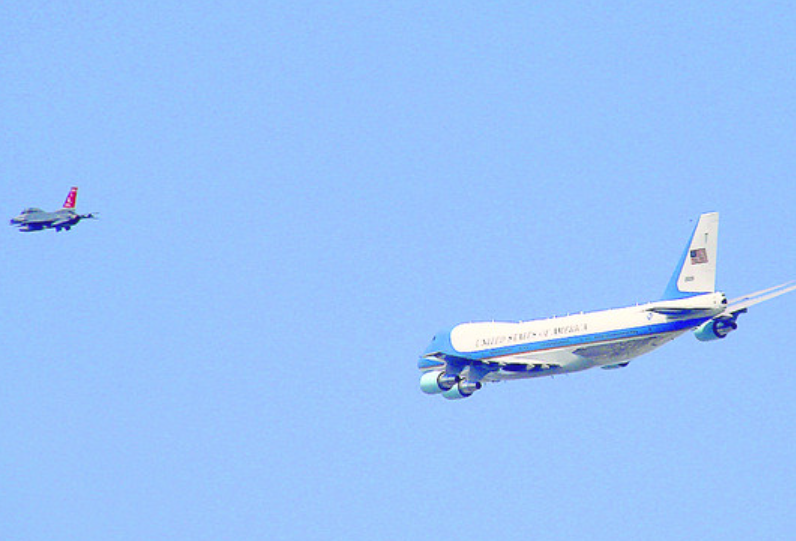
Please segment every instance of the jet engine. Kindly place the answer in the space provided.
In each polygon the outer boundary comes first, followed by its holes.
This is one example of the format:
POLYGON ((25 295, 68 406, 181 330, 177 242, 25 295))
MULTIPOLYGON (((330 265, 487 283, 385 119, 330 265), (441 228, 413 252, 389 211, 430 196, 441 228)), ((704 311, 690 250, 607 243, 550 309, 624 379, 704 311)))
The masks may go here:
POLYGON ((694 331, 696 338, 701 341, 711 341, 725 338, 727 334, 737 329, 736 317, 728 317, 724 316, 708 321, 694 331))
POLYGON ((447 391, 443 392, 443 396, 447 399, 453 400, 466 398, 472 395, 475 391, 480 389, 483 385, 479 382, 474 382, 466 380, 460 380, 447 391))
POLYGON ((420 379, 420 387, 423 392, 429 394, 436 394, 446 392, 455 386, 459 381, 459 376, 447 374, 443 371, 430 371, 424 373, 420 379))

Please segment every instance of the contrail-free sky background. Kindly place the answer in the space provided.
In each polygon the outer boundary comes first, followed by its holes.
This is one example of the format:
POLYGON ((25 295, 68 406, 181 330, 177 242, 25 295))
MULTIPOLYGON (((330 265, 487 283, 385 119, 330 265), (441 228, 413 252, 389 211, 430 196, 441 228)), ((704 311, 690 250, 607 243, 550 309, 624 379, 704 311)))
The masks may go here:
POLYGON ((489 386, 466 401, 451 402, 419 392, 416 359, 438 329, 466 320, 534 318, 654 300, 661 294, 700 212, 721 212, 718 284, 731 298, 796 278, 796 128, 796 9, 787 3, 667 2, 556 2, 545 8, 525 2, 11 2, 0 5, 0 180, 3 215, 9 218, 27 206, 57 209, 72 185, 79 186, 78 211, 102 214, 67 233, 2 231, 0 421, 0 538, 7 540, 403 540, 450 539, 555 540, 784 539, 796 531, 796 408, 793 340, 796 294, 754 307, 728 339, 708 344, 687 336, 621 369, 489 386))

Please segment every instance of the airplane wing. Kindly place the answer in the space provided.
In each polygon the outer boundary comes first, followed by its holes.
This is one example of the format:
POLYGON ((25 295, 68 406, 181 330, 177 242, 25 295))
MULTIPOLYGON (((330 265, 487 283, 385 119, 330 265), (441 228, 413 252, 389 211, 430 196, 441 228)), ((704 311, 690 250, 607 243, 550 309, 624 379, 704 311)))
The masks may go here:
POLYGON ((712 309, 683 308, 654 307, 646 309, 646 311, 675 317, 698 316, 702 314, 706 314, 712 311, 712 309))
POLYGON ((441 367, 448 363, 455 365, 465 365, 469 362, 473 362, 471 360, 461 357, 457 357, 445 354, 438 351, 424 354, 418 361, 418 368, 423 369, 441 367))
POLYGON ((51 227, 55 227, 63 225, 71 221, 71 217, 61 217, 51 221, 49 224, 51 227))
POLYGON ((606 362, 616 358, 618 363, 624 359, 630 359, 650 350, 650 346, 655 342, 659 342, 660 338, 656 336, 649 337, 633 338, 604 344, 600 344, 582 347, 573 351, 574 354, 587 359, 598 362, 606 362))
POLYGON ((496 367, 506 372, 539 372, 561 367, 559 363, 544 362, 536 360, 522 361, 518 362, 515 360, 511 362, 503 362, 491 363, 496 367))
POLYGON ((796 290, 796 281, 792 281, 780 285, 734 299, 728 302, 727 309, 718 317, 725 316, 734 316, 738 314, 743 313, 750 307, 757 304, 774 298, 789 292, 796 290))
POLYGON ((548 370, 552 368, 560 368, 560 364, 535 360, 523 360, 516 358, 512 358, 510 362, 487 359, 481 360, 449 355, 439 352, 434 352, 424 355, 421 359, 421 368, 441 367, 444 363, 459 370, 469 366, 487 372, 502 370, 509 372, 531 372, 535 371, 548 370))
POLYGON ((46 215, 39 216, 30 216, 26 217, 23 223, 30 224, 36 224, 45 225, 49 224, 52 220, 52 218, 46 215))
POLYGON ((45 229, 46 224, 38 223, 27 223, 25 224, 21 224, 20 229, 22 231, 30 232, 35 231, 40 231, 45 229))

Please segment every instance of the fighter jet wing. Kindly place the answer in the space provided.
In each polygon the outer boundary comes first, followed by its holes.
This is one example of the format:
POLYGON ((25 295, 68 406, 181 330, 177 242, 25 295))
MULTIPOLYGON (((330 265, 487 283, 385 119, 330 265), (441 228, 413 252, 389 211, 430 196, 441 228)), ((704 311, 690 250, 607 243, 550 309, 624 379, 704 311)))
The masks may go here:
POLYGON ((71 221, 71 217, 60 217, 52 221, 48 224, 53 227, 57 227, 65 224, 71 221))
POLYGON ((31 224, 37 224, 46 225, 50 223, 52 219, 47 213, 43 213, 40 215, 30 215, 25 218, 24 223, 31 224))

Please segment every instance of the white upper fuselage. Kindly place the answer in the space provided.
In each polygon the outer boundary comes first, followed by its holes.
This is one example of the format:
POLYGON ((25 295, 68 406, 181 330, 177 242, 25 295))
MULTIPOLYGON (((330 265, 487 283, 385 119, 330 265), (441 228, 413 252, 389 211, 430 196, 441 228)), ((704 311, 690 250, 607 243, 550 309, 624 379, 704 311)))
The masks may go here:
POLYGON ((660 301, 623 308, 522 322, 484 322, 460 324, 449 331, 438 334, 425 353, 428 364, 421 368, 434 368, 432 358, 461 358, 502 367, 485 375, 484 380, 515 379, 550 375, 578 371, 597 366, 616 366, 650 351, 722 313, 726 307, 726 299, 722 293, 709 293, 683 299, 660 301))

